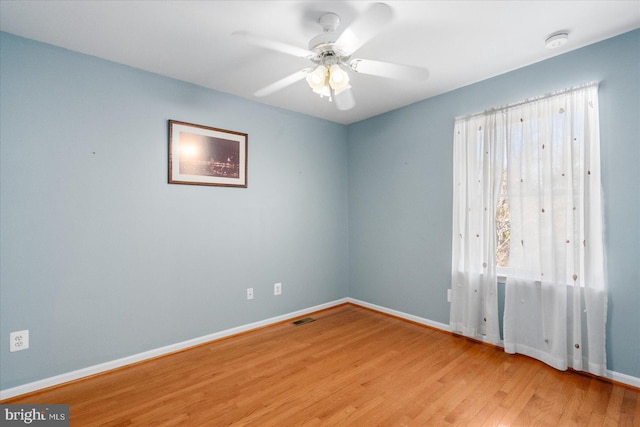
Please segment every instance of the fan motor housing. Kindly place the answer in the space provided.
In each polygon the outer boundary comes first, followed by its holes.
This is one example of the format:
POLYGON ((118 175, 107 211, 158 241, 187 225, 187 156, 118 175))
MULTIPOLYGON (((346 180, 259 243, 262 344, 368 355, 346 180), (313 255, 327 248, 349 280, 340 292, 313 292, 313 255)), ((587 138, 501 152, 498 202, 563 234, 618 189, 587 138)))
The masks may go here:
POLYGON ((335 32, 340 22, 340 16, 334 13, 326 13, 320 17, 319 22, 324 32, 320 34, 309 41, 309 50, 313 52, 320 57, 325 56, 330 53, 337 57, 343 56, 342 53, 336 50, 334 45, 339 35, 335 32))
POLYGON ((318 55, 328 51, 334 51, 335 46, 334 46, 336 39, 336 35, 332 33, 324 33, 315 37, 310 41, 309 46, 309 50, 313 52, 318 55))

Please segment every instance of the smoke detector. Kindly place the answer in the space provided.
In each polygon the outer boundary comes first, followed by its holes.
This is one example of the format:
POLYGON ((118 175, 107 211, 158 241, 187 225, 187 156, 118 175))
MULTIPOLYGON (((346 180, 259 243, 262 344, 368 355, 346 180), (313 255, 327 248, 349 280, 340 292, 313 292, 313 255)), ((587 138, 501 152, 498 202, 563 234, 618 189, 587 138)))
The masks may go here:
POLYGON ((558 48, 565 44, 568 40, 568 32, 564 31, 560 31, 562 32, 557 32, 548 37, 545 41, 545 47, 549 49, 553 49, 558 48))

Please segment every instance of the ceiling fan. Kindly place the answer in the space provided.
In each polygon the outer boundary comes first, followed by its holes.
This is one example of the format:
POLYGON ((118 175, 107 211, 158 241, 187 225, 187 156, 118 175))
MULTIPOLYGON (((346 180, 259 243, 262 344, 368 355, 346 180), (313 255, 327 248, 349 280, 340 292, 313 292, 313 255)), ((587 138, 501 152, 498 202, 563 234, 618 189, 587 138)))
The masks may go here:
POLYGON ((326 97, 335 104, 339 110, 348 110, 356 105, 351 89, 349 72, 366 74, 388 78, 418 82, 427 78, 429 74, 425 68, 366 59, 352 58, 353 54, 379 32, 380 28, 392 19, 392 9, 384 3, 375 3, 339 34, 336 31, 340 23, 340 17, 334 13, 326 13, 318 20, 324 32, 311 39, 307 49, 250 34, 246 32, 235 32, 234 36, 244 38, 246 43, 310 60, 314 65, 295 72, 253 93, 258 97, 268 96, 301 80, 305 79, 313 91, 322 97, 326 97))

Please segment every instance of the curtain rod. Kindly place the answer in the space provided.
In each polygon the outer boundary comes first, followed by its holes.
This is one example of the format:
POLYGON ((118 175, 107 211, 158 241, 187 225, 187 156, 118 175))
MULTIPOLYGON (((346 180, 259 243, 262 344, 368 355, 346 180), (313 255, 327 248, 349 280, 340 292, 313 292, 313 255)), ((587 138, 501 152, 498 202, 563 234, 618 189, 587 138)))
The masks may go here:
POLYGON ((481 112, 455 117, 455 120, 464 119, 469 119, 478 116, 486 114, 498 112, 504 110, 540 100, 582 89, 594 86, 598 86, 600 82, 592 81, 581 85, 563 89, 558 91, 550 92, 540 96, 532 98, 528 98, 519 102, 513 103, 498 107, 488 109, 481 112))

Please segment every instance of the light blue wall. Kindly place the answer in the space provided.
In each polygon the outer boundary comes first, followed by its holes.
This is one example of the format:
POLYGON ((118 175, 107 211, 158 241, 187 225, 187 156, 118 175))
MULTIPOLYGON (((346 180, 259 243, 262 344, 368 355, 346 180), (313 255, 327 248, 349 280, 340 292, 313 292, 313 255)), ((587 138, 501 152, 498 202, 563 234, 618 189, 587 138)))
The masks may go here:
POLYGON ((351 297, 448 324, 446 289, 450 286, 452 139, 454 117, 593 80, 600 81, 602 153, 610 295, 608 334, 609 369, 640 378, 640 117, 640 30, 346 127, 250 102, 250 101, 2 33, 0 43, 0 389, 5 389, 345 297, 351 297), (167 122, 172 119, 249 133, 249 185, 247 189, 167 185, 167 122), (8 332, 30 329, 31 350, 8 353, 8 332), (270 295, 273 282, 283 282, 284 294, 277 298, 270 295), (245 288, 255 287, 256 300, 245 301, 245 288))
POLYGON ((3 33, 0 40, 0 174, 1 249, 0 268, 0 389, 5 389, 345 297, 348 288, 347 187, 347 127, 258 104, 239 98, 3 33), (248 133, 248 189, 167 184, 167 120, 171 119, 248 133), (30 329, 31 349, 9 354, 9 332, 30 329), (283 296, 272 296, 274 282, 283 282, 283 296), (255 287, 255 300, 245 301, 245 288, 255 287))
POLYGON ((449 314, 446 291, 450 286, 452 179, 452 135, 454 118, 592 81, 599 81, 603 183, 605 202, 605 239, 610 288, 607 348, 609 369, 640 378, 640 30, 614 38, 349 126, 349 194, 350 296, 386 307, 448 324, 449 314))

